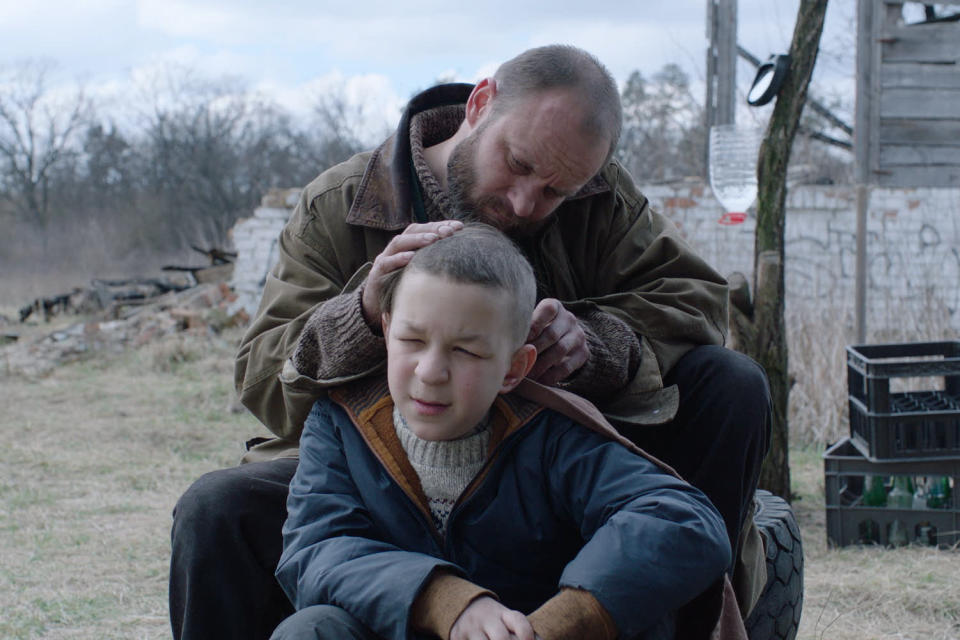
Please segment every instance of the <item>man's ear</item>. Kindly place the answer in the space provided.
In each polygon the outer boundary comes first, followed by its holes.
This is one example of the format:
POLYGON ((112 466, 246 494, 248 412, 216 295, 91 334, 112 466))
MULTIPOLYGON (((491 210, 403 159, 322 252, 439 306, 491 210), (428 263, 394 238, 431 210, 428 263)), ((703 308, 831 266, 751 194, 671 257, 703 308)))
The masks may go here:
POLYGON ((537 352, 535 347, 530 344, 523 344, 513 355, 511 359, 511 365, 505 377, 499 393, 504 394, 513 390, 531 370, 537 358, 537 352))
POLYGON ((492 102, 497 92, 496 81, 493 77, 488 77, 483 79, 476 84, 469 97, 466 104, 465 120, 469 124, 471 128, 476 127, 483 115, 487 113, 492 107, 492 102))

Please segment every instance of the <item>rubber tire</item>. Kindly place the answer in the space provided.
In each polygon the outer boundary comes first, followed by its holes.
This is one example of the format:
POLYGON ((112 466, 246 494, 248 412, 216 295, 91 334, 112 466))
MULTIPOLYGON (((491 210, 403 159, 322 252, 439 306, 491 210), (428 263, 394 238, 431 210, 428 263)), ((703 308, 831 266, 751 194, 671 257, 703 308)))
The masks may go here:
POLYGON ((797 634, 802 609, 803 593, 803 551, 799 527, 790 506, 783 499, 764 490, 758 490, 755 497, 756 509, 754 519, 764 540, 766 556, 767 582, 757 603, 745 622, 749 640, 794 640, 797 634))

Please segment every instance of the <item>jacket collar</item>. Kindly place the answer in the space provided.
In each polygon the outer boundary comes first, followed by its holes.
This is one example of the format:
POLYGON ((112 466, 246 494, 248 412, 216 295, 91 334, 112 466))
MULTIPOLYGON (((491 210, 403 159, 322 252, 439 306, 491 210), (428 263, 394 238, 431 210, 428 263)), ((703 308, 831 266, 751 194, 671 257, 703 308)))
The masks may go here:
POLYGON ((411 119, 420 112, 441 106, 465 103, 473 88, 470 84, 456 83, 435 86, 419 94, 410 100, 403 112, 396 132, 375 150, 369 160, 352 205, 346 219, 346 223, 391 231, 402 229, 412 222, 412 199, 414 195, 411 182, 413 175, 409 135, 411 119))
MULTIPOLYGON (((414 221, 413 212, 413 198, 418 197, 412 183, 414 172, 411 159, 410 132, 411 119, 419 113, 438 107, 465 103, 474 85, 462 83, 436 85, 412 98, 405 108, 396 131, 374 151, 369 159, 355 197, 346 218, 348 224, 390 231, 401 230, 414 221)), ((570 197, 568 201, 576 200, 610 190, 610 185, 599 174, 593 178, 576 194, 570 197)))
MULTIPOLYGON (((331 389, 328 396, 346 411, 352 422, 371 450, 384 467, 425 516, 428 522, 433 522, 427 497, 424 492, 418 475, 409 460, 396 433, 393 421, 394 404, 388 389, 386 378, 369 378, 331 389)), ((542 411, 541 407, 513 393, 495 399, 491 415, 488 465, 467 489, 461 499, 469 496, 489 470, 489 462, 497 453, 499 446, 506 438, 526 425, 534 417, 542 411)))

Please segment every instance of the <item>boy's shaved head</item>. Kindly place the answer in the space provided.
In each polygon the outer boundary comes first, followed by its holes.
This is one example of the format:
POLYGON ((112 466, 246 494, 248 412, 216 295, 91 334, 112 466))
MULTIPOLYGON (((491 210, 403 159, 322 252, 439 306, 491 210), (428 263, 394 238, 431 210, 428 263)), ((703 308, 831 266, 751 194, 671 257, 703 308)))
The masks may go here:
POLYGON ((467 223, 462 230, 416 251, 413 257, 404 269, 392 272, 385 277, 381 290, 380 309, 388 314, 392 311, 394 294, 404 273, 416 271, 447 278, 455 282, 492 287, 505 291, 513 301, 511 325, 514 329, 514 340, 517 346, 525 343, 536 301, 536 283, 532 267, 514 243, 505 235, 491 226, 481 223, 467 223))

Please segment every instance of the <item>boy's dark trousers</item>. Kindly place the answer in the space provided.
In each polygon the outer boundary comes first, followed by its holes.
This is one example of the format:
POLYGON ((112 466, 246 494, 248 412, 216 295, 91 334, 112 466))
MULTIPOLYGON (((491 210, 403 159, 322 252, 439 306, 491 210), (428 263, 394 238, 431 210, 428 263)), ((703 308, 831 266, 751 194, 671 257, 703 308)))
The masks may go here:
MULTIPOLYGON (((215 471, 200 477, 181 498, 174 511, 169 597, 171 623, 175 640, 268 639, 277 625, 294 611, 273 575, 282 547, 281 528, 286 516, 286 494, 298 461, 282 459, 215 471)), ((733 550, 737 549, 740 530, 750 507, 769 439, 770 421, 770 397, 766 377, 761 367, 746 356, 722 347, 702 346, 689 351, 666 376, 664 385, 678 384, 681 406, 675 419, 666 425, 645 427, 624 434, 652 454, 662 459, 709 497, 724 518, 733 550)))

